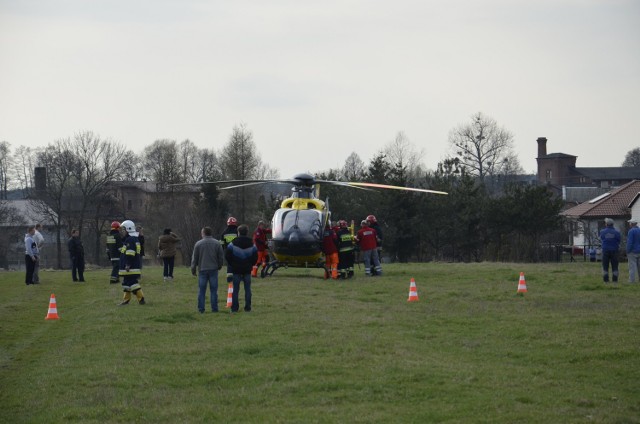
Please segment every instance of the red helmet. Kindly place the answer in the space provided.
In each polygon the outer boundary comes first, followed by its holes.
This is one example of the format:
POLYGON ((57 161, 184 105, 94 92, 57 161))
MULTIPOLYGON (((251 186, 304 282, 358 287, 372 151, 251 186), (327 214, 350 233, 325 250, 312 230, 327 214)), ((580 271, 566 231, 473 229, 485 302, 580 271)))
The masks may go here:
POLYGON ((113 221, 111 224, 111 228, 114 229, 119 229, 121 225, 118 221, 113 221))
POLYGON ((377 221, 375 216, 373 215, 368 215, 366 218, 367 222, 368 220, 370 224, 375 224, 377 221))
POLYGON ((339 220, 338 223, 339 227, 344 228, 346 228, 348 225, 346 220, 339 220))
POLYGON ((237 219, 234 217, 229 217, 227 220, 227 224, 228 226, 235 225, 233 226, 237 225, 237 219))

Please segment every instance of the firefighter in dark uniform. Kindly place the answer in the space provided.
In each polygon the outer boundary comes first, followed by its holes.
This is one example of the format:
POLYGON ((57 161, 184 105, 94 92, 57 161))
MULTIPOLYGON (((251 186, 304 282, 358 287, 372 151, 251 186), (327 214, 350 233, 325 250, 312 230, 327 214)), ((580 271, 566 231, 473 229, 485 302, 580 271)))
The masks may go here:
POLYGON ((339 228, 337 232, 338 244, 338 254, 339 258, 338 271, 341 279, 352 278, 354 274, 354 236, 347 225, 347 221, 341 219, 338 224, 339 228))
POLYGON ((140 305, 145 305, 144 295, 139 282, 141 271, 140 267, 141 263, 141 258, 140 254, 141 248, 135 225, 132 221, 126 220, 121 225, 127 233, 121 249, 120 262, 120 271, 119 275, 123 277, 122 285, 124 293, 123 300, 120 304, 121 306, 129 304, 133 293, 136 297, 140 305))
MULTIPOLYGON (((227 226, 220 238, 224 252, 226 252, 227 247, 238 235, 238 225, 236 217, 229 217, 227 220, 227 226)), ((227 272, 226 277, 227 283, 233 283, 233 271, 229 263, 227 261, 227 272)))
POLYGON ((112 268, 110 278, 110 283, 114 284, 119 282, 120 256, 120 250, 122 246, 122 238, 120 230, 121 224, 117 221, 113 221, 111 224, 111 228, 110 232, 107 236, 106 244, 107 246, 107 255, 110 259, 112 268))

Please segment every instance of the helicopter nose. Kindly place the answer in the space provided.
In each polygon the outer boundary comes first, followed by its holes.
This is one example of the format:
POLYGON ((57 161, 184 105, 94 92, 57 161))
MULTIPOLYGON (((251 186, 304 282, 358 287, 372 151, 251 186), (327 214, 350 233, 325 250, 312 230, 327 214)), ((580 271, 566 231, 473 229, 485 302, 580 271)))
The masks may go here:
POLYGON ((292 245, 298 244, 302 241, 300 239, 300 235, 299 231, 293 231, 289 236, 289 244, 292 245))

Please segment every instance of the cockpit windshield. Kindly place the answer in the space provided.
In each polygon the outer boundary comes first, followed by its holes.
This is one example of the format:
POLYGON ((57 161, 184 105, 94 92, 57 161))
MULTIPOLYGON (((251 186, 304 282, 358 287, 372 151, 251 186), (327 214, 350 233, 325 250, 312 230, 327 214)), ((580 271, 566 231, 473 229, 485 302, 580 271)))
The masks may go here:
POLYGON ((323 225, 323 215, 320 210, 310 209, 306 210, 290 209, 278 209, 273 217, 272 228, 273 233, 272 236, 275 239, 282 239, 286 237, 292 232, 297 230, 302 235, 308 235, 318 240, 320 236, 323 225))

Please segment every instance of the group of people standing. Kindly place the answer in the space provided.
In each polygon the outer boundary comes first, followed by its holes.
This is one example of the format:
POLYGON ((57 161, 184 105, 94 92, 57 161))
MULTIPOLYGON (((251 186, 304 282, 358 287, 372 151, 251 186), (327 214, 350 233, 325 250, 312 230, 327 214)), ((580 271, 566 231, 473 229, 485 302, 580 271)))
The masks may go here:
MULTIPOLYGON (((41 254, 44 244, 44 237, 42 234, 43 229, 42 224, 39 223, 33 226, 29 226, 25 235, 24 243, 25 247, 25 266, 26 270, 25 281, 25 285, 40 284, 39 272, 41 260, 41 254)), ((80 239, 78 230, 72 229, 70 237, 67 242, 67 246, 70 257, 70 262, 72 273, 72 278, 74 282, 85 282, 84 275, 85 262, 84 261, 84 249, 80 239)))
POLYGON ((365 266, 365 276, 371 276, 382 275, 382 269, 380 257, 380 253, 382 242, 382 231, 374 215, 368 215, 366 219, 361 221, 360 229, 355 235, 349 227, 346 220, 341 220, 336 223, 328 223, 323 233, 322 250, 325 256, 325 279, 351 278, 354 274, 355 252, 357 246, 362 254, 362 258, 365 266))
POLYGON ((199 289, 197 306, 200 313, 205 313, 206 293, 207 286, 210 291, 210 305, 212 313, 218 312, 218 271, 222 269, 224 260, 226 260, 226 282, 233 285, 231 313, 239 312, 239 299, 240 283, 243 283, 244 295, 244 312, 251 312, 252 306, 251 277, 257 275, 258 264, 266 265, 267 259, 267 235, 272 231, 261 221, 259 222, 253 238, 249 237, 249 228, 246 224, 239 225, 236 217, 228 217, 227 226, 221 236, 219 241, 214 238, 211 227, 204 227, 201 231, 202 239, 197 242, 194 247, 191 264, 191 273, 198 278, 199 289))
MULTIPOLYGON (((604 283, 609 283, 610 278, 609 267, 611 267, 611 281, 616 284, 619 279, 619 252, 621 240, 621 234, 614 226, 614 220, 610 218, 605 218, 605 228, 600 231, 600 236, 602 247, 602 274, 604 283)), ((633 218, 627 221, 630 228, 627 234, 626 248, 629 270, 629 283, 635 283, 636 279, 640 279, 640 229, 637 225, 639 220, 633 218)))

